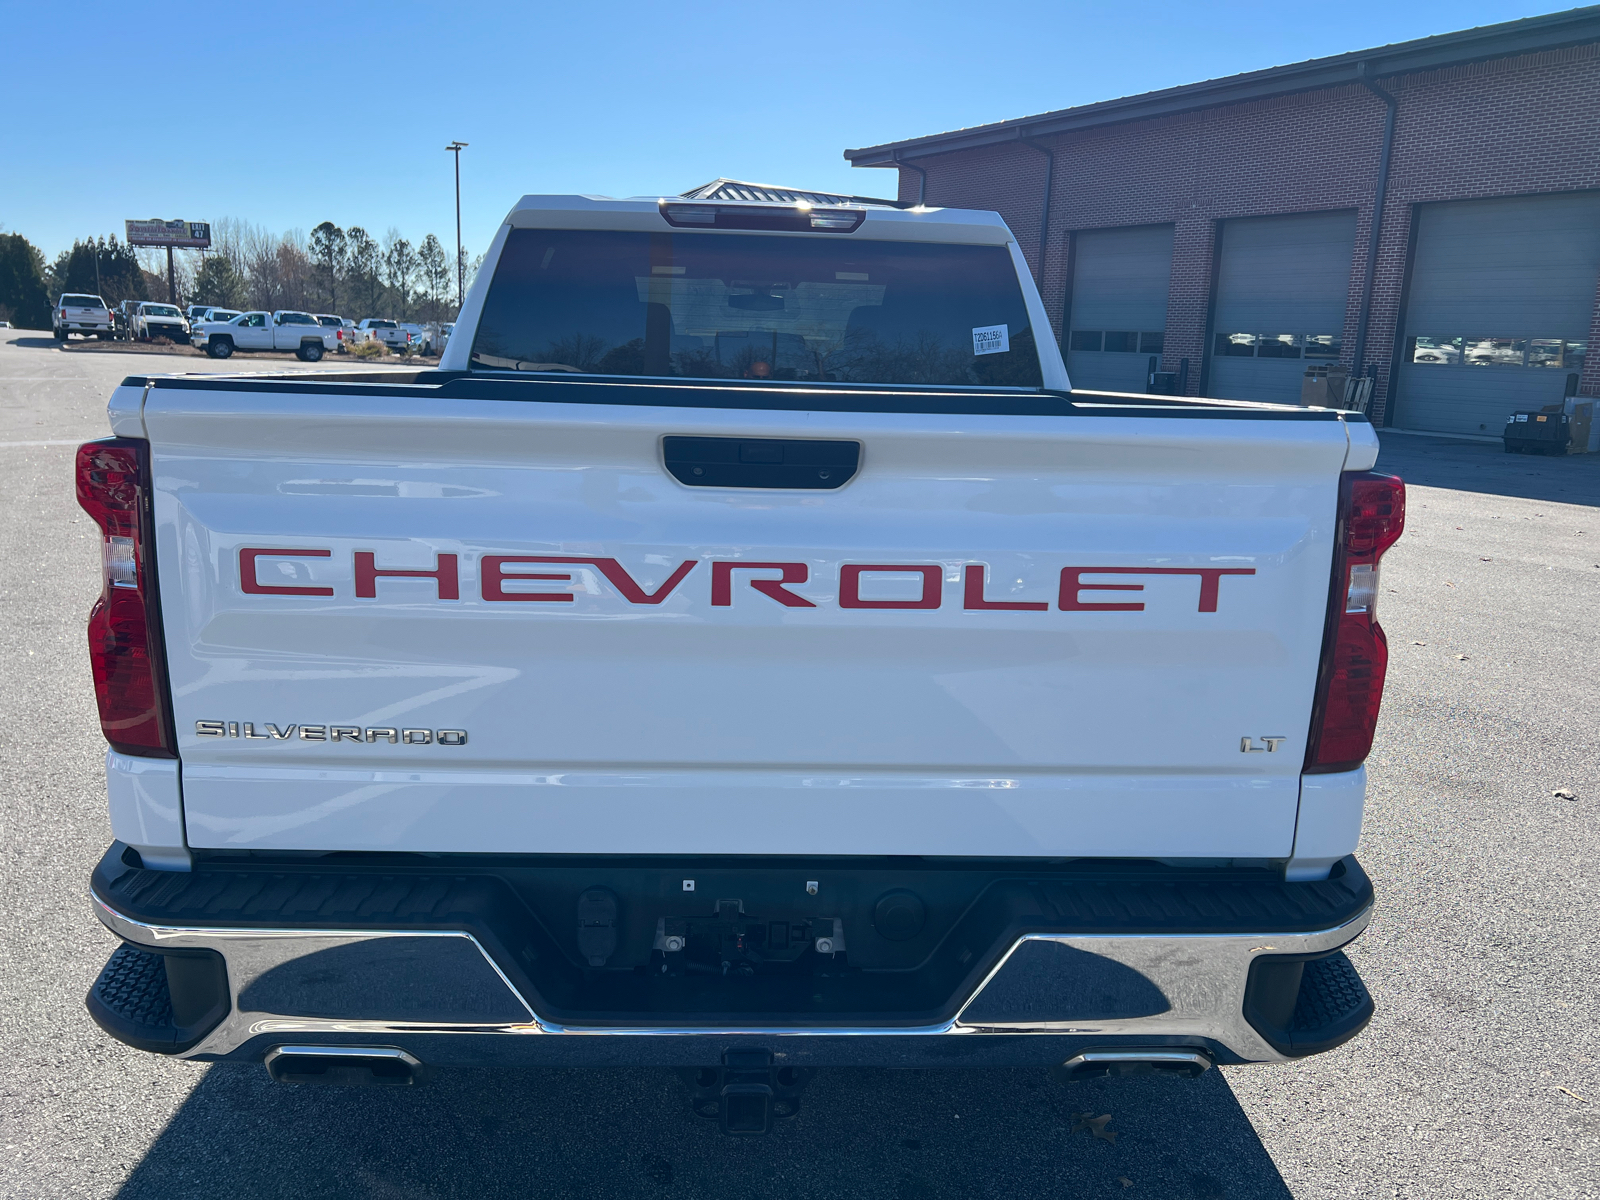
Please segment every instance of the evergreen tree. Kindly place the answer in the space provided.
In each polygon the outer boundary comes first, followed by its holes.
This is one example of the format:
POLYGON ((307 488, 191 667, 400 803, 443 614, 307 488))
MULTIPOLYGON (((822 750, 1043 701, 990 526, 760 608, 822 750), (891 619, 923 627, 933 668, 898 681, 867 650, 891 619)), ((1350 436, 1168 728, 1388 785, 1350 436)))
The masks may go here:
POLYGON ((68 292, 100 295, 109 305, 114 306, 125 300, 148 300, 152 293, 133 248, 120 243, 114 235, 110 238, 75 240, 70 251, 63 251, 49 270, 47 282, 57 295, 68 292))
POLYGON ((411 244, 391 230, 383 258, 383 263, 386 279, 394 301, 398 306, 399 320, 404 321, 409 316, 412 282, 417 270, 417 258, 411 244))
POLYGON ((363 318, 379 316, 379 303, 381 299, 381 281, 379 277, 379 249, 377 244, 363 228, 353 225, 346 233, 348 272, 348 285, 353 299, 362 305, 363 318))
POLYGON ((422 283, 427 295, 427 320, 439 321, 446 305, 449 291, 450 271, 448 258, 442 245, 433 233, 427 233, 417 253, 422 283))
POLYGON ((346 272, 348 257, 348 241, 346 233, 330 221, 324 221, 311 231, 310 240, 311 257, 316 267, 321 293, 327 300, 327 312, 337 313, 340 277, 346 272))
POLYGON ((49 329, 51 324, 51 299, 46 290, 43 255, 20 234, 0 234, 0 319, 9 320, 14 326, 31 329, 49 329))
POLYGON ((245 281, 226 254, 207 254, 195 279, 193 303, 229 308, 243 308, 246 288, 245 281))

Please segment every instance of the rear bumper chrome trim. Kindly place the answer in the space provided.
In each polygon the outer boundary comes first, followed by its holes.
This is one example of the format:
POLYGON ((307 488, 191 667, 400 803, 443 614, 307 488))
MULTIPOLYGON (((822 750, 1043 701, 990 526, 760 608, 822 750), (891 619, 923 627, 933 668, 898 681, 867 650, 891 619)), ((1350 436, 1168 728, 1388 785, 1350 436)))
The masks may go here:
POLYGON ((467 931, 401 929, 385 930, 208 928, 154 925, 130 919, 91 894, 95 915, 120 939, 151 950, 203 948, 216 951, 226 959, 231 1011, 209 1036, 180 1057, 224 1057, 261 1035, 299 1041, 316 1035, 401 1037, 407 1034, 454 1034, 597 1037, 754 1037, 859 1038, 1018 1035, 1148 1037, 1169 1042, 1210 1041, 1248 1062, 1287 1061, 1244 1018, 1243 999, 1251 962, 1256 955, 1313 955, 1338 949, 1359 936, 1371 921, 1371 906, 1341 925, 1311 932, 1210 935, 1095 935, 1029 934, 1018 938, 950 1021, 909 1027, 810 1025, 579 1026, 541 1018, 480 942, 467 931), (498 1023, 349 1019, 240 1011, 240 995, 266 973, 327 949, 388 938, 461 938, 479 953, 528 1019, 498 1023), (1027 1016, 1008 1020, 973 1015, 978 1002, 1025 948, 1044 942, 1092 956, 1146 982, 1165 1003, 1162 1012, 1109 1019, 1042 1020, 1027 1016))

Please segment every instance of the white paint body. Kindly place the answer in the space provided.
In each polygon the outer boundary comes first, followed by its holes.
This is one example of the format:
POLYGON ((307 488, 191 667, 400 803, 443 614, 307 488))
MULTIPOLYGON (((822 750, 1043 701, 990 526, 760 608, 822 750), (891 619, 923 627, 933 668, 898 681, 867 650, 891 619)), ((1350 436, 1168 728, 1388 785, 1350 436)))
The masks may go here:
MULTIPOLYGON (((1329 589, 1337 487, 1355 429, 1346 423, 1104 414, 1075 417, 802 412, 440 398, 425 386, 402 396, 222 388, 120 389, 111 406, 117 431, 151 439, 162 610, 180 749, 184 831, 189 847, 586 854, 1073 856, 1322 860, 1359 832, 1359 789, 1343 782, 1344 819, 1301 819, 1301 775, 1329 589), (689 488, 663 470, 661 438, 670 435, 856 439, 863 446, 860 473, 836 492, 689 488), (632 604, 595 568, 565 565, 572 579, 519 585, 573 595, 566 603, 486 600, 485 555, 614 557, 649 592, 686 561, 696 564, 661 604, 632 604), (943 582, 938 609, 841 608, 841 564, 937 564, 943 582), (1142 602, 1143 611, 1062 611, 1057 602, 1062 567, 1248 568, 1221 580, 1216 612, 1200 612, 1195 576, 1085 576, 1086 587, 1136 581, 1143 592, 1084 591, 1085 602, 1142 602), (466 745, 198 736, 199 722, 467 730, 466 745), (785 608, 749 585, 774 572, 734 572, 730 606, 711 604, 712 561, 805 563, 809 579, 790 588, 816 607, 785 608), (442 599, 432 578, 379 578, 372 599, 355 595, 352 561, 360 551, 383 569, 433 570, 441 553, 459 557, 460 599, 442 599), (328 551, 327 557, 261 556, 254 567, 261 585, 334 589, 332 596, 244 593, 239 552, 245 547, 328 551), (987 599, 1047 603, 1045 611, 966 611, 964 569, 985 566, 987 599), (1271 737, 1274 752, 1241 751, 1271 737)), ((443 366, 462 366, 504 230, 468 300, 443 366)), ((894 213, 888 235, 949 237, 956 218, 894 213)), ((862 597, 906 600, 907 576, 866 576, 862 597)), ((510 220, 591 220, 587 210, 556 217, 525 202, 510 220)), ((1066 384, 1052 340, 1044 339, 1047 383, 1066 384)), ((1015 242, 994 217, 977 236, 1015 242)), ((1045 316, 1024 268, 1024 285, 1039 328, 1045 316)))

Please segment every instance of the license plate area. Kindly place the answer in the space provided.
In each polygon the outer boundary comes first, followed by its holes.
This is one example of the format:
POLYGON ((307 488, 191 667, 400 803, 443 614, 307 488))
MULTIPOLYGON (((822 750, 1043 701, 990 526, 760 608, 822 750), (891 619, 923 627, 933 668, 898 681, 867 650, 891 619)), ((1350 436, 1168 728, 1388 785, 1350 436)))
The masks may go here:
POLYGON ((712 915, 659 916, 654 945, 660 974, 734 976, 808 975, 844 965, 846 948, 843 922, 840 918, 771 913, 745 913, 742 900, 719 900, 712 915))

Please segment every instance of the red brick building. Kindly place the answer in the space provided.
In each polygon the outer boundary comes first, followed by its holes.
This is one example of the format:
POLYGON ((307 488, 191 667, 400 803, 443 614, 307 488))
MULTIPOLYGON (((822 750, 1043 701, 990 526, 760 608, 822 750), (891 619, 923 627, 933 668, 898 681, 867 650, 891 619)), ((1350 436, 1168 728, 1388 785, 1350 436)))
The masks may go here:
POLYGON ((1600 7, 1590 7, 844 153, 854 166, 898 168, 901 200, 999 210, 1024 246, 1077 385, 1145 391, 1151 369, 1181 373, 1186 394, 1297 401, 1307 368, 1335 365, 1372 380, 1370 413, 1378 424, 1494 436, 1512 409, 1542 406, 1569 394, 1600 397, 1600 7))

